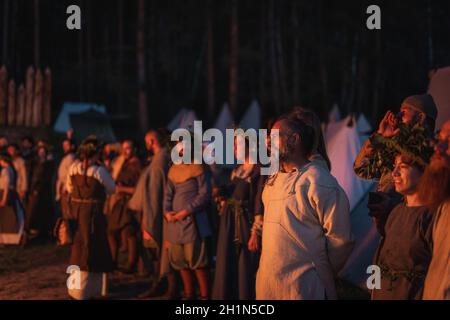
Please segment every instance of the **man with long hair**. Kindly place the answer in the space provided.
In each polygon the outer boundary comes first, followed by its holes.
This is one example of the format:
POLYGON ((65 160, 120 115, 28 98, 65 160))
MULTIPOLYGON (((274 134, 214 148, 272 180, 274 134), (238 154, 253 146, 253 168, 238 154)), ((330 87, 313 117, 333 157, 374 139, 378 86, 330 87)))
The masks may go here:
POLYGON ((438 136, 438 142, 435 148, 435 153, 420 182, 419 191, 420 198, 429 206, 431 210, 435 211, 433 219, 432 233, 433 247, 432 258, 425 281, 423 299, 443 299, 450 300, 450 237, 448 231, 450 227, 450 119, 443 126, 438 136))
POLYGON ((256 282, 256 298, 264 300, 269 299, 292 300, 304 299, 308 300, 337 299, 335 277, 346 261, 352 249, 352 239, 348 199, 343 190, 325 167, 309 160, 314 147, 315 135, 313 128, 296 117, 283 117, 273 124, 272 130, 279 129, 280 137, 271 143, 273 149, 279 149, 280 171, 268 178, 262 196, 264 207, 264 220, 262 238, 262 252, 256 282))

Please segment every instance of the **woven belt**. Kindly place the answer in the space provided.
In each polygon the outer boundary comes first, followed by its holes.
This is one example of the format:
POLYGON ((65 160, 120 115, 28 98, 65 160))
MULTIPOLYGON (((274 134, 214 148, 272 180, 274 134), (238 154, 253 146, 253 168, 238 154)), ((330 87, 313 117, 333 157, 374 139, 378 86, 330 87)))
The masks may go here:
POLYGON ((85 199, 73 198, 72 196, 71 201, 71 202, 83 204, 98 204, 102 202, 101 200, 97 199, 85 199))
POLYGON ((234 207, 234 240, 235 244, 239 246, 243 244, 241 237, 241 222, 240 220, 241 216, 246 217, 245 211, 247 210, 246 206, 248 206, 248 201, 237 200, 232 198, 231 198, 227 200, 227 205, 234 207))

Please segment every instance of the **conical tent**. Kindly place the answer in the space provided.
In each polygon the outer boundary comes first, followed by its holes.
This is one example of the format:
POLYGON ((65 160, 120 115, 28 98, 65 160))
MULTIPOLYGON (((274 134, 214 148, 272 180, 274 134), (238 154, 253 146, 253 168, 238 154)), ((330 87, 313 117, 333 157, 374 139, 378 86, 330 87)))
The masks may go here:
POLYGON ((106 107, 102 105, 99 105, 91 103, 79 103, 65 102, 58 116, 54 125, 54 131, 61 133, 66 133, 72 126, 70 122, 70 115, 83 113, 87 111, 92 110, 105 114, 106 114, 106 107))
POLYGON ((356 285, 364 286, 367 276, 366 271, 368 266, 372 264, 372 260, 379 241, 379 237, 373 222, 368 213, 367 203, 368 199, 368 192, 374 187, 374 183, 359 179, 354 173, 353 168, 354 161, 362 146, 360 133, 358 133, 357 122, 352 116, 349 116, 341 121, 333 123, 329 123, 324 134, 326 142, 327 151, 331 162, 332 172, 347 195, 350 203, 352 232, 354 236, 355 243, 354 248, 346 264, 339 274, 342 278, 356 285))
POLYGON ((182 108, 168 125, 167 128, 168 130, 173 131, 177 129, 182 128, 188 129, 191 127, 193 127, 194 121, 198 120, 198 119, 194 111, 184 108, 182 108))
POLYGON ((358 118, 357 123, 357 130, 362 144, 369 138, 369 134, 373 131, 372 127, 368 121, 364 114, 361 113, 358 118))
POLYGON ((214 128, 219 129, 221 132, 225 134, 226 130, 226 129, 231 128, 233 124, 233 120, 231 112, 228 103, 224 103, 224 104, 220 113, 213 127, 214 128))
POLYGON ((324 135, 325 137, 327 151, 332 165, 332 175, 335 176, 339 183, 346 193, 350 202, 351 209, 355 208, 370 187, 370 183, 357 178, 353 170, 353 164, 361 147, 360 139, 355 125, 348 125, 355 122, 350 115, 348 117, 341 121, 334 123, 329 123, 326 131, 324 135))
POLYGON ((445 67, 447 68, 438 69, 431 79, 429 85, 428 89, 428 93, 432 96, 437 106, 438 110, 438 115, 436 123, 436 127, 437 129, 441 128, 442 124, 446 121, 450 119, 450 67, 445 67))
POLYGON ((362 133, 365 134, 369 133, 373 130, 372 127, 367 119, 364 114, 361 113, 358 118, 357 123, 357 129, 358 133, 362 133))
POLYGON ((241 120, 240 125, 241 128, 246 130, 251 128, 257 130, 261 128, 261 108, 256 99, 254 100, 253 100, 251 104, 245 113, 241 120))
POLYGON ((328 122, 330 123, 337 122, 341 120, 341 113, 337 104, 335 103, 332 108, 328 115, 328 122))

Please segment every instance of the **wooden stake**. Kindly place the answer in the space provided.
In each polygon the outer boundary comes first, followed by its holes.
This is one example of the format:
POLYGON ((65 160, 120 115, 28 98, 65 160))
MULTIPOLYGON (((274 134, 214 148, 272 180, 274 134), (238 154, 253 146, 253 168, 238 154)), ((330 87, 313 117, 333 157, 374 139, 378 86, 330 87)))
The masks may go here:
POLYGON ((42 123, 42 112, 43 90, 43 78, 42 73, 40 69, 37 69, 37 71, 35 75, 35 85, 33 105, 33 109, 32 126, 34 127, 38 127, 43 124, 42 123))
POLYGON ((11 79, 9 82, 8 89, 8 98, 7 115, 8 125, 10 126, 14 126, 15 124, 16 110, 16 86, 14 80, 11 79))
POLYGON ((6 112, 7 92, 7 83, 8 75, 7 70, 5 66, 1 66, 3 67, 0 70, 0 125, 5 125, 6 123, 6 112))
POLYGON ((31 65, 27 70, 26 76, 25 91, 25 107, 24 112, 25 120, 24 125, 28 127, 32 125, 33 113, 33 106, 34 84, 34 69, 31 65))
POLYGON ((16 106, 17 110, 16 115, 16 125, 19 126, 24 126, 25 124, 25 89, 23 84, 21 84, 18 89, 17 98, 17 102, 16 106))
POLYGON ((52 74, 50 69, 46 68, 44 76, 44 82, 43 103, 43 108, 44 122, 45 126, 49 126, 51 122, 51 106, 52 84, 52 74))

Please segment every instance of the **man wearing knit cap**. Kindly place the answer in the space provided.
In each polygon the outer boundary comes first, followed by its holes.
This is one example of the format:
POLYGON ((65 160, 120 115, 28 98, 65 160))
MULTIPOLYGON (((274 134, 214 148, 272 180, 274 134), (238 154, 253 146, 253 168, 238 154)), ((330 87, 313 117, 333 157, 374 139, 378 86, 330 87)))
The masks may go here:
MULTIPOLYGON (((357 157, 354 164, 354 171, 357 176, 366 180, 378 180, 378 185, 376 190, 381 199, 376 203, 372 203, 368 205, 371 216, 387 218, 387 216, 392 209, 400 200, 400 196, 395 192, 391 174, 388 170, 381 170, 384 168, 377 168, 373 170, 370 164, 372 156, 376 152, 371 145, 371 142, 376 135, 386 138, 392 138, 399 130, 399 124, 412 125, 418 124, 423 126, 430 138, 434 135, 435 123, 437 116, 437 107, 431 95, 427 94, 409 96, 403 101, 401 105, 399 114, 395 115, 392 111, 388 111, 380 123, 378 131, 371 136, 364 144, 357 157), (369 166, 372 169, 368 170, 369 166)), ((384 222, 384 218, 380 219, 384 222)))

